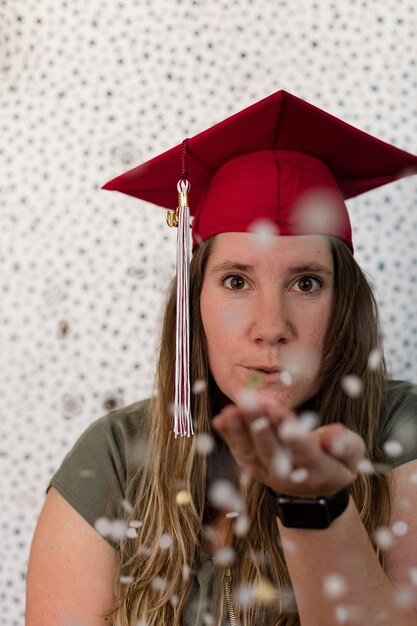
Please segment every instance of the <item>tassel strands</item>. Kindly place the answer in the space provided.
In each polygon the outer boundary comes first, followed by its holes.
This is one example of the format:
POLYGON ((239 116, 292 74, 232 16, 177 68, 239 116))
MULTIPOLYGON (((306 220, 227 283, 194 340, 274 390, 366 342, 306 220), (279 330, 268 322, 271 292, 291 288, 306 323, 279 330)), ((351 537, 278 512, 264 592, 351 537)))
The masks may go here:
POLYGON ((191 242, 190 229, 190 212, 188 204, 188 192, 191 184, 183 178, 177 184, 178 196, 178 207, 175 214, 170 213, 167 218, 169 224, 178 227, 177 238, 177 260, 176 343, 175 385, 174 408, 174 417, 173 430, 176 435, 189 436, 194 434, 191 413, 190 384, 190 370, 189 357, 190 335, 189 292, 189 274, 191 242))

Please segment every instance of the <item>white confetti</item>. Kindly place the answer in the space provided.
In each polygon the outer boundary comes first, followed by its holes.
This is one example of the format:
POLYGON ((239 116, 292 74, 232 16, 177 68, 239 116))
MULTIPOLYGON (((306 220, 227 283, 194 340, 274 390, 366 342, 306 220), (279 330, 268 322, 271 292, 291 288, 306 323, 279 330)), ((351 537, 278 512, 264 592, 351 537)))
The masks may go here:
POLYGON ((415 472, 411 474, 409 478, 409 482, 412 484, 417 485, 417 472, 415 472))
POLYGON ((184 581, 187 581, 189 578, 191 571, 191 569, 189 565, 187 564, 183 564, 182 569, 182 576, 184 581))
POLYGON ((292 540, 287 538, 285 539, 281 539, 281 544, 284 550, 289 553, 295 553, 297 550, 297 546, 295 542, 292 540))
POLYGON ((126 537, 133 539, 138 537, 138 534, 135 528, 129 527, 126 532, 126 537))
POLYGON ((303 482, 308 478, 309 474, 308 470, 305 468, 297 468, 291 472, 290 478, 293 483, 299 484, 303 482))
POLYGON ((352 436, 351 433, 345 430, 338 434, 332 442, 330 447, 330 451, 332 455, 339 457, 344 456, 352 440, 352 436))
POLYGON ((349 612, 346 606, 342 605, 338 605, 335 609, 335 617, 337 621, 341 624, 343 624, 347 622, 349 618, 349 612))
POLYGON ((134 580, 133 576, 125 576, 121 575, 119 578, 120 582, 124 584, 130 584, 134 582, 134 580))
POLYGON ((124 499, 122 501, 122 505, 125 511, 129 513, 133 510, 133 508, 131 504, 128 500, 124 499))
POLYGON ((372 371, 374 371, 378 369, 381 364, 382 360, 382 356, 380 350, 378 349, 373 349, 370 353, 368 358, 367 367, 372 371))
POLYGON ((136 622, 136 626, 148 626, 146 621, 141 619, 136 622))
POLYGON ((394 544, 394 538, 393 534, 389 528, 382 526, 376 530, 374 535, 377 546, 382 550, 387 550, 391 548, 394 544))
POLYGON ((96 476, 96 470, 90 469, 80 469, 78 473, 81 478, 91 478, 96 476))
POLYGON ((205 613, 202 618, 203 624, 205 626, 215 626, 215 620, 213 616, 209 613, 205 613))
POLYGON ((210 543, 214 545, 217 540, 217 534, 214 528, 210 525, 205 525, 203 528, 203 534, 204 538, 210 543))
POLYGON ((200 455, 205 456, 209 454, 213 451, 214 447, 214 440, 209 434, 205 433, 199 433, 196 437, 196 450, 200 455))
POLYGON ((236 521, 233 528, 234 534, 238 537, 242 537, 246 535, 248 533, 250 525, 249 523, 249 519, 246 514, 241 514, 236 520, 236 521))
POLYGON ((94 527, 95 529, 100 535, 105 536, 109 536, 111 532, 112 527, 112 523, 110 519, 103 517, 99 517, 101 518, 96 519, 94 523, 94 527))
POLYGON ((250 426, 250 430, 254 433, 257 433, 262 431, 268 428, 270 424, 269 418, 265 417, 261 417, 251 422, 250 426))
POLYGON ((306 432, 310 432, 317 426, 319 421, 318 416, 315 412, 311 411, 304 411, 299 414, 298 419, 302 423, 304 428, 306 432))
POLYGON ((139 520, 132 520, 129 522, 129 526, 133 528, 138 528, 142 526, 143 524, 143 522, 139 520))
POLYGON ((403 450, 403 446, 402 445, 399 441, 393 440, 387 440, 383 445, 384 450, 387 455, 388 456, 393 458, 398 457, 402 454, 403 450))
POLYGON ((416 593, 411 587, 407 586, 402 586, 394 589, 394 602, 397 607, 403 609, 410 609, 415 607, 416 601, 416 593))
POLYGON ((230 547, 225 547, 216 551, 213 555, 213 560, 216 565, 223 566, 227 566, 234 562, 235 556, 235 551, 230 547))
POLYGON ((292 374, 289 371, 285 370, 280 373, 280 377, 282 382, 285 386, 289 386, 292 384, 293 380, 292 374))
POLYGON ((303 347, 291 348, 290 352, 285 355, 280 361, 281 369, 288 373, 291 377, 291 382, 299 381, 311 376, 311 373, 317 371, 320 365, 321 358, 319 353, 311 350, 308 350, 303 347))
POLYGON ((338 623, 343 624, 347 623, 352 624, 353 622, 357 622, 361 620, 363 612, 359 607, 351 605, 342 605, 336 605, 335 612, 335 616, 338 623))
POLYGON ((235 605, 240 608, 243 609, 247 608, 252 605, 255 599, 254 594, 253 586, 247 583, 243 583, 236 586, 233 591, 233 600, 235 605))
POLYGON ((235 518, 239 516, 239 512, 233 511, 229 512, 228 512, 225 517, 228 518, 235 518))
POLYGON ((417 587, 417 567, 414 566, 409 569, 409 577, 412 584, 412 585, 417 587))
POLYGON ((171 547, 172 543, 172 537, 167 533, 163 533, 165 534, 162 534, 159 541, 159 545, 161 549, 165 550, 171 547))
POLYGON ((310 431, 309 424, 306 420, 302 420, 297 418, 298 419, 285 419, 282 423, 279 428, 279 434, 283 441, 290 441, 291 439, 295 439, 304 437, 310 431))
POLYGON ((226 480, 218 480, 213 482, 209 488, 208 493, 209 500, 214 507, 221 510, 223 509, 229 511, 236 511, 240 513, 244 511, 244 505, 241 497, 232 483, 226 480))
POLYGON ((330 598, 337 599, 341 597, 346 594, 347 590, 347 584, 345 578, 340 575, 336 573, 327 575, 324 579, 323 584, 324 593, 330 598))
POLYGON ((400 520, 393 523, 392 527, 392 531, 395 535, 399 537, 404 536, 407 534, 408 530, 408 524, 404 521, 400 520))
POLYGON ((275 238, 279 233, 278 229, 275 223, 269 220, 265 219, 257 219, 252 222, 247 230, 255 235, 254 240, 256 246, 262 249, 266 249, 274 244, 276 240, 275 238))
POLYGON ((162 592, 166 590, 167 586, 167 581, 165 580, 161 577, 157 576, 152 581, 151 585, 153 590, 155 591, 162 592))
POLYGON ((343 389, 348 396, 354 398, 360 396, 363 390, 363 382, 358 376, 354 375, 347 375, 342 379, 341 384, 343 389))
POLYGON ((126 531, 127 533, 128 526, 126 521, 122 520, 115 519, 112 523, 112 527, 110 535, 114 540, 120 540, 124 537, 126 536, 126 531))
POLYGON ((362 458, 357 464, 357 471, 364 474, 371 474, 375 473, 375 469, 373 465, 369 460, 370 459, 362 458))
POLYGON ((197 379, 193 384, 192 389, 193 394, 197 395, 201 393, 206 389, 207 385, 205 380, 201 379, 197 379))
POLYGON ((411 510, 412 508, 412 504, 410 500, 403 498, 402 497, 399 501, 399 505, 402 506, 400 507, 406 510, 411 510))
POLYGON ((272 461, 272 466, 275 473, 277 477, 282 478, 288 477, 293 468, 292 456, 290 454, 285 448, 279 446, 279 448, 274 455, 272 461))
POLYGON ((340 216, 340 210, 334 210, 341 203, 336 192, 328 188, 315 188, 306 191, 297 199, 292 208, 292 217, 299 228, 306 232, 319 232, 324 233, 333 232, 337 232, 343 229, 340 216))
POLYGON ((177 594, 173 594, 170 599, 170 602, 173 607, 176 607, 178 604, 179 603, 179 599, 177 594))
POLYGON ((246 388, 241 388, 237 394, 237 404, 242 408, 246 410, 251 411, 259 410, 260 406, 258 398, 256 393, 254 390, 246 388))

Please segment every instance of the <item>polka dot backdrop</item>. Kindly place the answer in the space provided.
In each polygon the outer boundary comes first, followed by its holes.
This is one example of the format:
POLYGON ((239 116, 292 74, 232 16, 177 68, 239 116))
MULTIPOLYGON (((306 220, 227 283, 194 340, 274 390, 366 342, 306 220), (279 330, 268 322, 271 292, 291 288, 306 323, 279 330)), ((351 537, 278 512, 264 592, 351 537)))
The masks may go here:
MULTIPOLYGON (((0 454, 1 471, 0 624, 11 626, 23 623, 24 583, 30 544, 48 480, 80 433, 93 421, 111 409, 151 394, 156 338, 165 291, 174 270, 175 233, 166 227, 162 210, 134 199, 99 190, 105 181, 282 87, 404 150, 417 153, 417 71, 416 8, 414 0, 368 0, 339 2, 222 0, 127 0, 123 2, 42 0, 16 4, 0 1, 1 57, 1 179, 0 212, 1 360, 2 384, 0 454)), ((417 253, 416 178, 408 178, 350 202, 357 257, 373 279, 381 309, 391 375, 417 380, 417 334, 416 307, 417 253)))

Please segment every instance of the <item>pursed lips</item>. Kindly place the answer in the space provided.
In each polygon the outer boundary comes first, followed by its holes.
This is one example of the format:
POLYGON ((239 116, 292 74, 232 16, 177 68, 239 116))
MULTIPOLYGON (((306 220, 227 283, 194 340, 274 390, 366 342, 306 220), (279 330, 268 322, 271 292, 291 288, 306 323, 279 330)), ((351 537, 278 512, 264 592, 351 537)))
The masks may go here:
POLYGON ((249 374, 257 373, 255 374, 261 375, 264 382, 268 382, 272 383, 277 382, 282 382, 281 374, 282 370, 277 366, 261 365, 246 365, 242 366, 248 371, 249 374))

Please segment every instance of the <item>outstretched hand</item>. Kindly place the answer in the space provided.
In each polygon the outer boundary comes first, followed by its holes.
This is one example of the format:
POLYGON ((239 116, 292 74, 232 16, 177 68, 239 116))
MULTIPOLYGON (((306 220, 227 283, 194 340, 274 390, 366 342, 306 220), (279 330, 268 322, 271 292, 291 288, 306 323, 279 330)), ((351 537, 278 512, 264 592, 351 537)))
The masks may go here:
POLYGON ((301 497, 328 496, 350 485, 355 479, 358 472, 358 464, 365 454, 365 444, 361 437, 340 423, 333 423, 310 430, 305 421, 293 412, 281 407, 273 407, 267 404, 261 404, 258 409, 249 409, 229 404, 213 419, 212 425, 225 441, 240 468, 252 477, 268 486, 277 493, 301 497))

